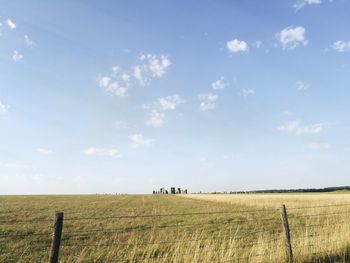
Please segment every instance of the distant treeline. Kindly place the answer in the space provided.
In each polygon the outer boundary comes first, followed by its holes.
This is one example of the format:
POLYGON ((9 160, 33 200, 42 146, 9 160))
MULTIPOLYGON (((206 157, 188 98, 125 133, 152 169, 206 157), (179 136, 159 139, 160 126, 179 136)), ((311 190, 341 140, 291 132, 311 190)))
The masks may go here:
POLYGON ((220 192, 213 192, 210 194, 237 194, 248 193, 246 194, 253 193, 304 193, 323 192, 331 192, 343 190, 350 190, 350 186, 342 186, 340 187, 336 187, 316 188, 296 189, 279 189, 265 190, 245 191, 240 191, 220 192))

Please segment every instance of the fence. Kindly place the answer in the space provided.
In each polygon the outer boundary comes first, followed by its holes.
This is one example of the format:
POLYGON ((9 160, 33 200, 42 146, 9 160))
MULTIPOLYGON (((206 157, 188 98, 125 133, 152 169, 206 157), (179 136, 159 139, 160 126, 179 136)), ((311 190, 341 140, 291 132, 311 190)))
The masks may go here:
MULTIPOLYGON (((218 262, 261 261, 265 258, 270 258, 279 249, 283 250, 285 262, 292 263, 296 252, 305 251, 324 244, 333 246, 329 252, 325 250, 312 252, 310 257, 339 257, 333 254, 335 248, 342 249, 344 258, 350 259, 350 252, 348 248, 350 244, 348 233, 339 233, 339 236, 316 233, 315 229, 334 231, 336 225, 343 225, 350 229, 350 204, 286 208, 284 204, 279 209, 264 209, 233 211, 223 211, 159 214, 76 217, 64 217, 63 212, 55 213, 52 232, 23 231, 20 233, 0 230, 0 239, 17 238, 21 240, 31 236, 31 242, 40 252, 47 253, 50 263, 57 263, 59 258, 60 250, 69 249, 69 253, 92 250, 98 250, 102 253, 112 253, 113 262, 152 262, 156 261, 171 262, 176 260, 180 262, 188 262, 195 258, 199 262, 201 256, 206 255, 207 262, 218 262), (121 227, 106 227, 114 222, 118 222, 121 227), (51 248, 47 247, 48 239, 51 235, 51 248), (96 228, 86 229, 86 226, 96 224, 96 228), (65 225, 74 222, 69 228, 65 231, 65 225), (331 210, 336 207, 340 208, 336 211, 331 210), (166 234, 159 234, 164 230, 166 234), (108 237, 101 240, 101 236, 108 237), (136 235, 141 232, 141 237, 136 235), (131 250, 133 255, 128 255, 131 250), (157 239, 153 237, 159 235, 157 239)), ((43 224, 53 222, 47 218, 38 218, 27 220, 0 220, 0 226, 9 225, 43 224)))

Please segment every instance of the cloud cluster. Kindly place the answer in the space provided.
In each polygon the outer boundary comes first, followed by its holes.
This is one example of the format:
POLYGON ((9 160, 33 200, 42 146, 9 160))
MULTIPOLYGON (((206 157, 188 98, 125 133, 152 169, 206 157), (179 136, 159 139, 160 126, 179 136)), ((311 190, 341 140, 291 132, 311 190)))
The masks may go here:
POLYGON ((232 39, 234 40, 227 41, 226 46, 228 50, 231 54, 240 53, 247 53, 249 52, 249 48, 247 43, 245 41, 241 41, 237 39, 232 39))
POLYGON ((105 148, 91 147, 86 149, 82 152, 86 155, 91 156, 101 156, 116 157, 120 157, 122 156, 118 150, 113 148, 105 148))
POLYGON ((161 55, 159 56, 151 54, 141 54, 138 59, 138 64, 125 71, 121 70, 120 66, 114 66, 111 71, 109 75, 103 75, 99 76, 98 81, 99 87, 106 91, 106 92, 114 95, 118 97, 127 97, 129 89, 134 85, 139 85, 144 86, 150 84, 153 79, 159 78, 164 76, 168 69, 171 64, 169 57, 165 55, 161 55))
POLYGON ((200 102, 200 106, 199 104, 200 111, 207 111, 215 108, 216 107, 216 103, 218 99, 218 95, 211 93, 206 93, 204 94, 200 94, 199 93, 198 98, 200 102))
POLYGON ((279 40, 281 44, 283 49, 291 50, 296 48, 300 46, 305 46, 308 44, 308 40, 306 40, 305 36, 305 32, 306 32, 305 28, 300 26, 296 27, 290 26, 286 28, 285 28, 280 32, 276 34, 277 39, 279 40))
POLYGON ((181 104, 185 102, 179 94, 175 94, 169 96, 158 98, 157 102, 154 103, 150 105, 143 105, 144 109, 149 111, 146 122, 146 125, 153 127, 158 128, 163 126, 165 121, 165 111, 173 111, 181 104))
MULTIPOLYGON (((15 30, 17 27, 17 26, 14 21, 9 18, 8 18, 4 21, 4 25, 11 31, 15 30)), ((18 62, 22 60, 24 57, 22 53, 16 50, 14 50, 11 57, 14 62, 18 62)), ((35 45, 34 41, 26 34, 23 36, 23 40, 25 44, 29 47, 34 47, 35 45)), ((1 28, 3 24, 1 22, 0 25, 0 30, 1 28)), ((0 36, 2 35, 1 30, 0 32, 0 36)))
POLYGON ((314 134, 321 133, 323 130, 323 124, 321 123, 312 124, 304 126, 301 126, 301 122, 298 120, 294 120, 296 121, 290 121, 285 124, 278 127, 277 128, 278 131, 286 133, 295 134, 295 135, 314 134))

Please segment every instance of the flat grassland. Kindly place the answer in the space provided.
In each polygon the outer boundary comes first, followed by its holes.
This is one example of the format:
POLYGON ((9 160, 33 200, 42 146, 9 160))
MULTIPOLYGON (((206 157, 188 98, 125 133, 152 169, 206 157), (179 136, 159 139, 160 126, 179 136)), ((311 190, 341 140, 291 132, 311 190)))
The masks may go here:
POLYGON ((60 254, 60 262, 219 262, 285 262, 285 249, 279 209, 281 204, 286 204, 291 232, 295 262, 350 262, 350 193, 344 192, 335 194, 243 194, 221 195, 184 195, 180 196, 164 195, 90 195, 64 196, 0 196, 0 262, 47 262, 49 257, 53 219, 55 211, 63 211, 65 216, 60 254))

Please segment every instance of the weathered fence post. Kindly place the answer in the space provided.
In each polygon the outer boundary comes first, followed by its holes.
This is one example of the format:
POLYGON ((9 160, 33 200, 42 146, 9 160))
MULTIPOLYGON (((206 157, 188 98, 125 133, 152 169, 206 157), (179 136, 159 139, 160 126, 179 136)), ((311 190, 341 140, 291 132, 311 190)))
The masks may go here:
POLYGON ((54 223, 53 233, 52 240, 52 244, 50 258, 50 263, 58 263, 59 251, 61 240, 62 231, 63 225, 63 212, 58 212, 55 214, 54 223))
POLYGON ((285 205, 283 204, 280 209, 282 222, 283 230, 284 234, 285 246, 286 255, 287 259, 286 262, 291 263, 293 263, 293 256, 291 242, 290 232, 287 214, 285 205))

